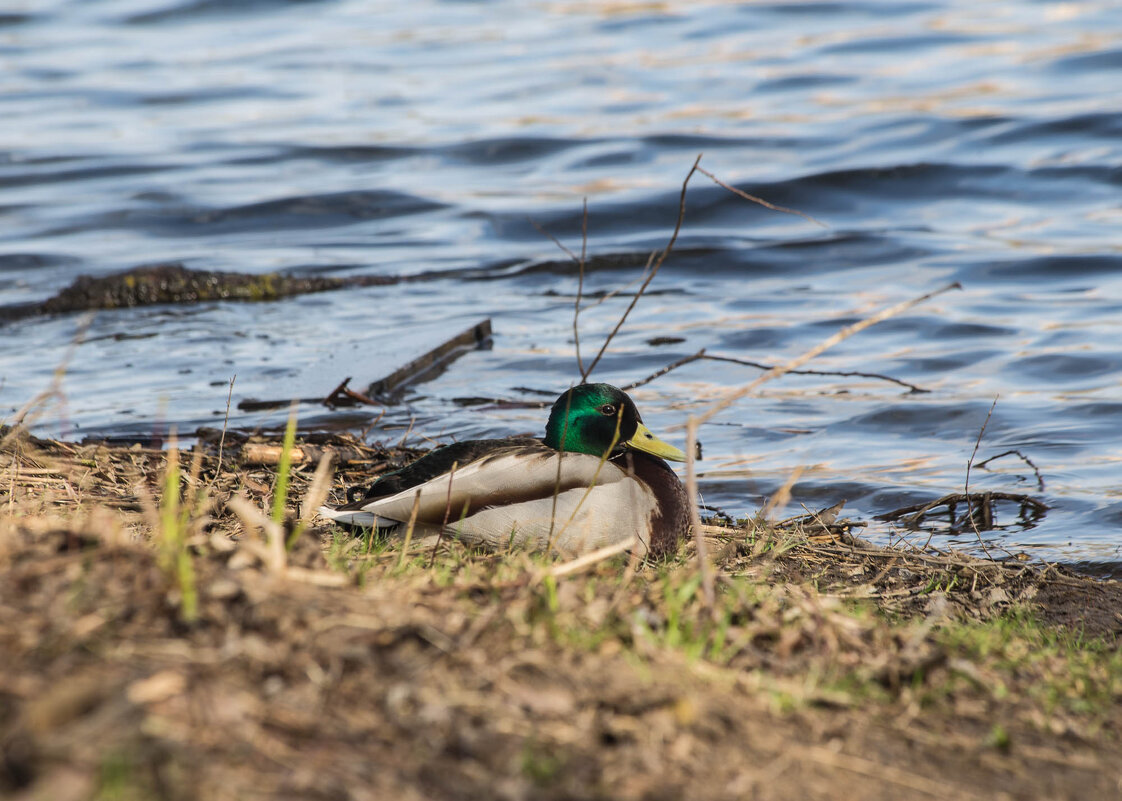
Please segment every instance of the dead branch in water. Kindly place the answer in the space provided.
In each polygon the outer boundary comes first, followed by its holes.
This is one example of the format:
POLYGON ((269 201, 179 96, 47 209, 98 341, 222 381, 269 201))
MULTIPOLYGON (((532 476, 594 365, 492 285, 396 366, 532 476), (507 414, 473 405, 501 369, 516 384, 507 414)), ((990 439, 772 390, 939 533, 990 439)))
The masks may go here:
POLYGON ((1039 469, 1036 464, 1019 450, 1015 449, 1011 449, 986 459, 980 462, 975 465, 978 469, 982 469, 991 462, 1000 458, 1010 455, 1015 455, 1031 467, 1037 480, 1038 490, 1042 493, 1045 489, 1045 482, 1039 469))
MULTIPOLYGON (((944 507, 949 518, 949 529, 951 533, 964 530, 970 519, 983 530, 992 530, 998 527, 993 509, 993 501, 1010 501, 1020 505, 1022 517, 1038 519, 1050 508, 1043 502, 1026 494, 992 491, 967 494, 955 492, 926 503, 905 506, 877 516, 881 520, 899 523, 910 527, 919 526, 932 516, 931 511, 944 507), (960 503, 966 505, 969 511, 961 517, 957 517, 957 507, 960 503)), ((921 553, 928 547, 926 543, 920 549, 921 553)))
MULTIPOLYGON (((664 367, 641 380, 624 386, 624 391, 629 391, 649 383, 678 368, 695 361, 704 360, 739 364, 763 370, 774 369, 772 365, 732 357, 708 354, 704 347, 696 353, 682 358, 664 367)), ((849 371, 789 370, 789 374, 847 377, 863 377, 887 381, 908 388, 912 394, 928 393, 931 391, 915 385, 883 374, 849 371)))
POLYGON ((330 409, 346 406, 365 405, 378 406, 378 402, 366 395, 349 388, 348 384, 353 379, 349 375, 321 402, 330 409))
MULTIPOLYGON (((487 318, 468 329, 450 338, 387 375, 371 383, 366 393, 360 393, 348 388, 350 377, 345 378, 325 397, 297 398, 298 403, 321 404, 331 407, 360 404, 369 405, 393 405, 399 402, 409 387, 431 380, 446 370, 451 363, 471 350, 489 347, 492 337, 492 321, 487 318)), ((242 411, 253 411, 284 407, 294 399, 281 399, 261 400, 253 398, 246 398, 239 401, 237 408, 242 411)))

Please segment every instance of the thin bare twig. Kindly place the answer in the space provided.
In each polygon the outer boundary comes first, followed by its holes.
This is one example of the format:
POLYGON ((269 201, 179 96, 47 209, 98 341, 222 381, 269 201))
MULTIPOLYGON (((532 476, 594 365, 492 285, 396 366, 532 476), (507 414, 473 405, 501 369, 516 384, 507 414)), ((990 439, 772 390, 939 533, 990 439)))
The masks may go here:
MULTIPOLYGON (((620 430, 622 423, 624 411, 622 405, 617 412, 615 430, 610 445, 601 457, 588 486, 574 508, 568 519, 557 534, 559 539, 574 521, 581 508, 591 493, 596 487, 601 470, 608 460, 612 452, 620 440, 620 430)), ((547 547, 552 548, 553 540, 551 533, 551 540, 547 547)))
POLYGON ((560 249, 576 263, 580 264, 580 258, 551 233, 541 225, 531 218, 527 218, 531 225, 540 233, 550 239, 560 249))
POLYGON ((51 399, 64 400, 62 385, 70 364, 78 348, 85 340, 85 336, 94 319, 96 312, 88 312, 79 319, 72 339, 62 359, 53 371, 52 378, 47 388, 35 396, 21 407, 10 420, 10 429, 0 443, 0 450, 3 450, 25 424, 36 419, 38 411, 51 399))
POLYGON ((348 386, 353 377, 347 376, 320 402, 331 409, 341 406, 352 406, 356 404, 375 406, 381 404, 369 396, 352 389, 348 386))
POLYGON ((448 487, 446 502, 446 507, 443 522, 432 551, 430 560, 429 569, 434 566, 437 553, 450 517, 452 486, 458 463, 454 461, 449 472, 448 487))
POLYGON ((696 472, 693 468, 697 445, 697 424, 691 416, 687 425, 686 440, 687 466, 686 489, 689 505, 691 524, 695 539, 696 555, 703 599, 711 614, 716 615, 714 575, 708 556, 708 549, 704 536, 704 530, 701 521, 698 503, 698 489, 696 472))
POLYGON ((406 529, 404 540, 401 547, 397 567, 399 570, 404 563, 407 554, 412 540, 418 514, 422 491, 419 487, 415 493, 414 499, 406 529))
POLYGON ((794 485, 806 470, 804 466, 798 465, 794 469, 778 490, 768 499, 760 513, 760 517, 766 521, 771 514, 778 509, 782 509, 789 503, 794 485))
POLYGON ((699 167, 698 171, 710 178, 713 182, 740 197, 775 211, 796 215, 824 228, 829 228, 828 225, 810 215, 798 210, 773 204, 757 196, 749 194, 726 183, 707 170, 699 167))
POLYGON ((666 246, 655 259, 639 289, 615 326, 608 336, 593 360, 581 374, 581 383, 585 383, 588 377, 601 359, 610 343, 614 338, 671 252, 678 238, 685 215, 685 202, 686 192, 689 182, 693 175, 698 169, 703 154, 699 154, 683 181, 680 194, 678 215, 673 233, 666 246))
POLYGON ((236 374, 233 374, 230 380, 226 407, 218 454, 217 466, 215 473, 215 481, 221 473, 222 467, 224 444, 228 426, 228 422, 231 403, 233 386, 236 379, 236 374))
MULTIPOLYGON (((764 370, 770 370, 775 366, 738 358, 708 354, 704 348, 696 353, 678 360, 643 379, 623 387, 626 392, 644 385, 678 368, 695 361, 704 360, 740 364, 764 370)), ((931 391, 887 375, 854 371, 789 370, 790 374, 848 377, 862 377, 883 380, 908 388, 912 393, 927 393, 931 391)))
POLYGON ((962 289, 962 284, 955 282, 912 299, 893 305, 865 319, 845 327, 810 350, 784 364, 775 366, 744 387, 730 393, 720 400, 711 405, 709 409, 696 417, 698 424, 706 422, 741 398, 756 390, 762 384, 786 374, 799 367, 848 338, 874 325, 897 315, 923 302, 953 289, 962 289))
POLYGON ((559 578, 583 570, 600 562, 627 551, 640 542, 634 535, 621 542, 599 548, 567 562, 552 567, 545 571, 543 575, 559 578))
POLYGON ((301 506, 299 521, 303 527, 309 525, 326 499, 330 491, 332 474, 336 455, 333 450, 326 450, 321 457, 306 491, 301 506))
POLYGON ((411 415, 409 424, 401 439, 397 445, 398 449, 404 447, 409 435, 412 433, 416 419, 416 415, 411 415))
MULTIPOLYGON (((884 374, 870 373, 859 371, 833 371, 811 370, 789 370, 791 374, 848 377, 860 377, 871 378, 890 382, 909 389, 913 393, 927 393, 931 391, 910 383, 884 374)), ((715 355, 706 355, 701 358, 706 360, 740 364, 766 370, 770 369, 775 366, 731 357, 715 355)))
MULTIPOLYGON (((890 783, 914 792, 918 792, 937 798, 949 798, 952 794, 953 787, 938 780, 933 780, 911 771, 854 755, 836 752, 820 746, 810 746, 801 753, 800 758, 804 760, 825 766, 835 771, 841 769, 872 778, 881 783, 890 783)), ((971 793, 963 793, 961 797, 978 799, 982 797, 971 793)))
POLYGON ((641 274, 625 283, 617 288, 606 292, 596 297, 596 299, 583 307, 582 311, 587 311, 600 305, 615 297, 624 293, 634 285, 642 282, 646 275, 646 272, 650 267, 656 254, 657 253, 653 252, 648 254, 647 261, 641 274))
POLYGON ((982 469, 989 463, 997 459, 1010 455, 1016 455, 1032 468, 1036 477, 1039 491, 1043 492, 1045 488, 1045 482, 1039 469, 1031 459, 1030 459, 1019 450, 1012 449, 988 458, 980 462, 975 465, 978 469, 982 469))
POLYGON ((558 498, 560 491, 562 461, 564 457, 564 444, 567 440, 572 394, 572 385, 566 395, 565 417, 561 437, 562 448, 558 451, 558 463, 553 491, 549 533, 547 539, 547 551, 552 548, 556 519, 556 513, 558 498))
POLYGON ((645 385, 662 376, 682 366, 703 359, 707 350, 703 348, 696 353, 679 359, 651 374, 645 378, 639 381, 628 384, 620 388, 624 391, 628 392, 645 385))
POLYGON ((967 505, 967 517, 983 551, 992 562, 994 560, 982 538, 973 514, 971 498, 969 492, 969 483, 971 468, 989 421, 998 401, 998 396, 996 396, 984 420, 979 432, 966 468, 964 486, 964 493, 967 505))
POLYGON ((580 311, 580 306, 583 294, 583 285, 587 253, 588 207, 587 195, 583 200, 582 221, 582 241, 580 258, 578 264, 578 283, 577 294, 574 302, 573 325, 574 344, 578 370, 583 377, 585 374, 580 348, 579 329, 578 323, 580 311))
POLYGON ((265 539, 264 547, 248 538, 241 540, 240 545, 247 548, 261 558, 272 572, 284 572, 287 565, 287 552, 285 548, 285 538, 282 526, 267 515, 257 506, 240 493, 227 501, 227 507, 237 515, 248 530, 259 529, 264 533, 265 539))
POLYGON ((777 509, 782 509, 789 503, 794 485, 803 473, 805 468, 800 465, 795 468, 785 481, 767 501, 759 513, 759 517, 765 525, 761 533, 767 535, 757 537, 752 549, 752 557, 758 557, 764 553, 769 545, 773 540, 773 536, 786 521, 774 524, 768 522, 769 516, 777 509))
POLYGON ((530 224, 542 234, 548 238, 578 265, 578 289, 574 304, 573 326, 574 344, 579 373, 583 379, 586 374, 581 357, 578 322, 579 322, 580 306, 583 295, 583 285, 587 254, 587 242, 588 204, 586 196, 583 200, 582 221, 582 239, 581 252, 579 257, 543 226, 529 218, 530 224))

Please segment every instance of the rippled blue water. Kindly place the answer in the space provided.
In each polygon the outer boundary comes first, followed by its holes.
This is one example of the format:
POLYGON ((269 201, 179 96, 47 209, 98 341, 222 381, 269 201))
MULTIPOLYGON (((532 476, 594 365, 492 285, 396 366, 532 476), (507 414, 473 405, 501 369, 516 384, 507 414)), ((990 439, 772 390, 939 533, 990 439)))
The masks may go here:
MULTIPOLYGON (((515 386, 558 392, 575 378, 571 311, 577 273, 534 223, 579 249, 582 198, 588 197, 589 253, 630 255, 587 275, 588 292, 617 289, 637 277, 647 252, 664 244, 674 224, 679 186, 694 159, 739 188, 822 219, 827 228, 749 204, 696 175, 678 247, 594 376, 624 385, 696 350, 765 362, 787 359, 874 310, 957 279, 965 286, 843 343, 810 366, 819 369, 884 373, 932 391, 918 395, 876 379, 788 376, 735 405, 702 431, 705 500, 748 513, 802 464, 792 509, 846 500, 862 518, 962 488, 967 460, 994 396, 1001 396, 976 459, 1016 448, 1040 467, 1049 513, 1034 527, 1013 526, 990 542, 1054 559, 1122 561, 1122 237, 1122 7, 1109 0, 1078 2, 439 2, 143 0, 15 1, 0 19, 0 304, 43 300, 76 277, 172 259, 203 269, 399 275, 455 270, 443 278, 252 305, 218 303, 100 313, 76 351, 65 381, 65 403, 50 406, 40 430, 66 436, 220 424, 232 373, 237 398, 321 396, 347 374, 370 380, 485 316, 494 319, 495 348, 469 354, 372 429, 370 437, 394 436, 412 414, 415 435, 437 438, 538 431, 541 411, 458 406, 463 396, 526 398, 515 386)), ((75 334, 76 317, 24 320, 0 327, 0 416, 45 388, 75 334)), ((634 392, 651 428, 664 430, 759 371, 731 364, 697 361, 634 392)), ((1013 455, 971 474, 978 488, 1036 493, 1033 470, 1013 455)), ((581 314, 584 353, 601 342, 628 299, 616 297, 581 314)), ((300 411, 309 425, 366 425, 363 415, 307 405, 300 411)), ((237 426, 276 420, 259 413, 233 415, 237 426)))

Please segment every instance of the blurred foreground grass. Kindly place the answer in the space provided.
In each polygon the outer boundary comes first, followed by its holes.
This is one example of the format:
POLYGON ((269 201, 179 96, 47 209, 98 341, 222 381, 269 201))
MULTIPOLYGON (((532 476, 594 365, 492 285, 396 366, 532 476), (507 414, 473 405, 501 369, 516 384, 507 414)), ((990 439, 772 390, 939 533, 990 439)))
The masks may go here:
POLYGON ((706 528, 717 577, 716 603, 703 600, 692 542, 664 564, 644 564, 624 555, 580 565, 539 554, 477 552, 453 541, 409 545, 317 525, 303 509, 416 455, 338 437, 315 446, 342 455, 334 482, 309 459, 284 470, 245 462, 246 441, 231 441, 221 467, 213 443, 200 441, 192 453, 46 442, 15 432, 0 432, 0 749, 0 791, 15 798, 883 798, 1112 797, 1122 791, 1122 587, 1046 566, 986 562, 955 553, 877 548, 853 536, 846 521, 818 518, 706 528))

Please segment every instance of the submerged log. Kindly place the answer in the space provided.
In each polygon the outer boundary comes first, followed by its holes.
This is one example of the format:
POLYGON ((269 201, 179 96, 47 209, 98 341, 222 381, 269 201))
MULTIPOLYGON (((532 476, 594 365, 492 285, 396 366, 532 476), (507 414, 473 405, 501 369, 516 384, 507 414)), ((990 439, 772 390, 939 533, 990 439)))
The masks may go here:
POLYGON ((344 283, 337 277, 296 277, 270 273, 260 275, 192 270, 177 262, 139 267, 102 277, 79 276, 71 285, 43 303, 40 310, 44 313, 61 313, 85 310, 125 308, 145 305, 222 300, 265 301, 296 295, 340 288, 344 283))
MULTIPOLYGON (((467 280, 502 280, 516 275, 572 269, 563 262, 539 261, 535 262, 504 262, 471 269, 434 270, 408 275, 376 276, 364 275, 352 276, 291 275, 280 273, 251 274, 191 269, 178 262, 143 265, 100 277, 81 275, 70 285, 45 301, 0 305, 0 323, 42 315, 125 308, 149 305, 221 301, 260 302, 338 289, 436 280, 457 277, 467 280)), ((642 263, 647 255, 622 253, 591 257, 586 261, 586 270, 613 269, 626 265, 642 263)))
POLYGON ((344 288, 394 284, 403 279, 395 276, 298 276, 279 273, 251 274, 190 269, 177 262, 141 266, 100 277, 80 276, 69 286, 44 302, 18 304, 0 307, 0 320, 14 320, 37 315, 135 307, 147 305, 221 301, 260 302, 344 288))

